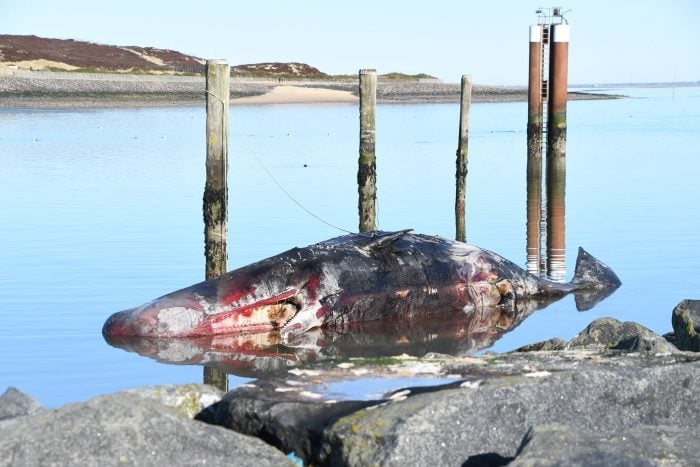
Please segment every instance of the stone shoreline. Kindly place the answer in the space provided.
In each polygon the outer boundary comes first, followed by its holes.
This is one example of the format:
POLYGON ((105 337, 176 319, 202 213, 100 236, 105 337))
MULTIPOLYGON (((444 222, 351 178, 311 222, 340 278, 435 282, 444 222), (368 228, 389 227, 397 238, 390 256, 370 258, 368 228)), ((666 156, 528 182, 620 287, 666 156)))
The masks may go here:
POLYGON ((226 394, 205 385, 163 386, 133 389, 46 411, 32 398, 11 387, 0 398, 0 466, 27 465, 124 465, 194 465, 321 465, 346 466, 377 465, 547 466, 562 465, 698 465, 697 441, 700 437, 700 353, 680 349, 699 349, 700 301, 684 300, 673 310, 674 335, 660 336, 638 324, 607 318, 597 319, 568 343, 556 338, 503 354, 487 353, 479 358, 429 354, 421 358, 404 356, 376 359, 325 361, 239 386, 226 394), (334 399, 322 389, 334 383, 371 378, 409 378, 439 380, 431 386, 399 387, 373 400, 334 399))
MULTIPOLYGON (((78 74, 56 73, 54 78, 51 72, 37 72, 27 76, 0 76, 0 108, 72 108, 204 105, 204 79, 193 77, 146 77, 114 75, 82 77, 78 74)), ((458 103, 460 96, 460 85, 456 83, 427 83, 408 81, 379 81, 377 88, 377 99, 379 103, 458 103)), ((237 98, 263 96, 279 85, 292 86, 303 89, 324 89, 349 92, 354 96, 358 96, 358 84, 351 81, 286 81, 233 79, 231 83, 231 103, 235 105, 237 98)), ((523 87, 506 87, 475 85, 473 89, 472 103, 527 101, 527 89, 523 87)), ((620 96, 614 96, 575 92, 569 94, 569 99, 610 99, 620 96)))

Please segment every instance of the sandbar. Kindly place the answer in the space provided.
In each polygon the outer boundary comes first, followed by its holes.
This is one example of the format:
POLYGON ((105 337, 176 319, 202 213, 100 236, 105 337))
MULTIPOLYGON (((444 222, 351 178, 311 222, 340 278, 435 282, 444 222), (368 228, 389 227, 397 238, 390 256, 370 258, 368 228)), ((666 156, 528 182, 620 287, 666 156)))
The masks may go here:
POLYGON ((358 97, 350 92, 331 89, 285 85, 278 85, 264 95, 243 97, 239 98, 231 99, 230 104, 235 105, 274 104, 322 103, 358 103, 358 97))

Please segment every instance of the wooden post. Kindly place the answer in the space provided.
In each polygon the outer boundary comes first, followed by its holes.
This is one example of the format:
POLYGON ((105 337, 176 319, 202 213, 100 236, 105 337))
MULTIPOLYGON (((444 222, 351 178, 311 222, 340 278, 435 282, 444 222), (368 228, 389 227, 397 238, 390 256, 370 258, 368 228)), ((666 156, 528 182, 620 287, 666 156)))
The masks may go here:
POLYGON ((570 30, 570 26, 566 24, 557 24, 552 26, 550 50, 549 95, 548 106, 547 157, 547 242, 548 274, 555 280, 563 279, 566 273, 565 264, 565 196, 566 174, 566 132, 567 128, 566 117, 568 74, 568 50, 570 30))
POLYGON ((542 85, 542 25, 530 26, 528 102, 527 141, 527 214, 526 263, 528 272, 535 274, 540 274, 541 217, 542 205, 542 115, 543 106, 542 85))
POLYGON ((456 230, 456 240, 462 242, 466 242, 466 184, 468 156, 468 134, 472 87, 472 79, 470 75, 463 75, 461 79, 461 89, 460 112, 459 135, 458 148, 456 154, 456 191, 455 208, 456 230))
POLYGON ((359 71, 360 117, 360 139, 358 173, 357 177, 358 185, 358 194, 359 228, 360 232, 367 232, 376 230, 376 174, 375 137, 376 92, 377 78, 376 71, 372 69, 364 69, 359 71))
MULTIPOLYGON (((215 278, 225 273, 227 269, 227 205, 228 141, 228 129, 230 68, 225 60, 207 60, 206 67, 206 179, 203 200, 203 210, 206 266, 205 264, 205 276, 207 280, 215 278)), ((227 392, 228 387, 227 374, 217 369, 204 367, 204 383, 214 385, 227 392)))

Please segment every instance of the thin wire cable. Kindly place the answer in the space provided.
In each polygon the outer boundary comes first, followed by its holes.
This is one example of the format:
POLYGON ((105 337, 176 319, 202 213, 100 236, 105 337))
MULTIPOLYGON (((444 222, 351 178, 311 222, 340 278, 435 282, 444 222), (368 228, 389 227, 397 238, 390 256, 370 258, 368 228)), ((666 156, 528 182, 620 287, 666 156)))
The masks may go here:
POLYGON ((346 233, 351 234, 356 233, 337 226, 325 220, 301 204, 294 196, 290 194, 274 176, 258 156, 255 150, 249 143, 245 136, 238 132, 235 133, 237 134, 248 148, 250 153, 265 172, 284 194, 301 209, 319 221, 333 228, 346 233))

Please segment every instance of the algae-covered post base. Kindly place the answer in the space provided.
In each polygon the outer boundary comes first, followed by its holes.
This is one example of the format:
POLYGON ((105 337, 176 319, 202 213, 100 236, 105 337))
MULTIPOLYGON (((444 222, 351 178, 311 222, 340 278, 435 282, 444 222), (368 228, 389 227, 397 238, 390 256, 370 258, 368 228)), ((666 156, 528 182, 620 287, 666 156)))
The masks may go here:
MULTIPOLYGON (((205 279, 212 279, 226 273, 227 265, 227 206, 228 140, 229 88, 230 68, 225 60, 208 60, 206 66, 206 179, 203 200, 204 233, 205 241, 205 279)), ((205 367, 204 374, 204 383, 216 386, 225 391, 228 390, 227 375, 219 370, 205 367)))
POLYGON ((376 96, 377 75, 374 69, 364 69, 359 71, 360 111, 360 132, 359 159, 357 180, 358 184, 358 192, 359 228, 360 232, 367 232, 376 230, 376 179, 375 134, 376 96))
POLYGON ((468 137, 469 119, 472 89, 472 79, 470 75, 463 75, 461 81, 460 115, 458 148, 456 154, 456 195, 455 202, 456 240, 462 242, 466 242, 466 184, 468 156, 468 137))

